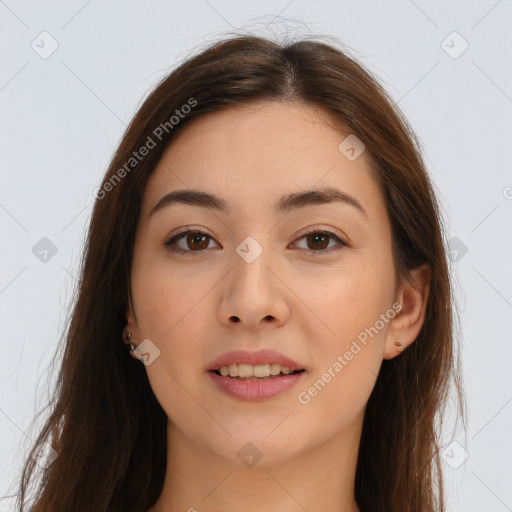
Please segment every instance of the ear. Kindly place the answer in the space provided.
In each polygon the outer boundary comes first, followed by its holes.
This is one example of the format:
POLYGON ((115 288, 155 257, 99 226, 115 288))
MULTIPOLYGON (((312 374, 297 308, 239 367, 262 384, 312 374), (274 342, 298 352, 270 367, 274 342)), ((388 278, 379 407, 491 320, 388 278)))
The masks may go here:
POLYGON ((402 305, 402 309, 398 313, 390 322, 386 337, 383 359, 392 359, 398 355, 415 341, 420 332, 424 322, 427 303, 429 294, 431 273, 428 265, 424 264, 409 271, 410 280, 402 279, 398 287, 397 292, 396 301, 402 305))
MULTIPOLYGON (((127 342, 128 333, 131 333, 130 343, 137 345, 141 342, 140 338, 140 334, 136 318, 133 309, 130 296, 128 296, 128 309, 126 315, 127 324, 123 330, 123 339, 126 345, 130 344, 127 342)), ((133 358, 138 359, 138 358, 134 353, 134 351, 130 350, 130 353, 133 358)))

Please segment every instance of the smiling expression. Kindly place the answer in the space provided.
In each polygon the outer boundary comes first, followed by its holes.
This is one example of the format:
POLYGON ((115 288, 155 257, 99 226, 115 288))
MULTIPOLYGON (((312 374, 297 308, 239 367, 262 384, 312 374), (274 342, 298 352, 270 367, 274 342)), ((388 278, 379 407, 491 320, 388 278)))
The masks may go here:
POLYGON ((282 460, 361 425, 364 409, 382 362, 387 335, 387 324, 307 406, 297 402, 297 394, 315 382, 350 346, 353 340, 391 307, 396 295, 396 276, 393 263, 391 226, 382 194, 373 177, 365 151, 352 161, 337 148, 347 135, 329 125, 326 112, 299 104, 266 103, 207 114, 185 126, 166 150, 147 182, 136 234, 131 280, 133 302, 127 318, 139 340, 148 338, 161 350, 158 358, 146 368, 153 392, 169 417, 178 436, 228 459, 236 460, 236 452, 249 438, 264 454, 268 462, 282 460), (234 350, 255 351, 270 349, 297 362, 303 369, 299 383, 265 400, 244 400, 224 393, 213 383, 208 365, 222 354, 234 350))

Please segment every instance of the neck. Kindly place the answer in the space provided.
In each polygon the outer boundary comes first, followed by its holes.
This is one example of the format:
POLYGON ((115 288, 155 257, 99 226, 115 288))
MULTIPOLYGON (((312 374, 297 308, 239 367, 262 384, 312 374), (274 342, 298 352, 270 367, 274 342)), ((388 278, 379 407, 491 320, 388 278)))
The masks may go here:
POLYGON ((356 422, 338 435, 280 462, 266 462, 263 456, 253 467, 247 467, 237 461, 221 457, 205 446, 195 444, 169 420, 167 432, 167 467, 162 493, 149 512, 165 512, 182 510, 192 512, 230 512, 234 511, 257 512, 263 509, 272 512, 296 512, 306 510, 310 512, 359 512, 354 496, 355 473, 362 423, 362 415, 356 422))

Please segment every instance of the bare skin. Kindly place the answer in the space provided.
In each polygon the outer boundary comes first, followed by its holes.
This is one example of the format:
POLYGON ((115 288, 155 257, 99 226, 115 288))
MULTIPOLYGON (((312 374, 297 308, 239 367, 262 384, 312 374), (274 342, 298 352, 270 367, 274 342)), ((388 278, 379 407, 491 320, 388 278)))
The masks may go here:
POLYGON ((393 358, 414 341, 423 324, 428 292, 425 267, 410 273, 419 284, 418 288, 397 277, 393 263, 391 226, 382 194, 372 175, 365 152, 351 162, 337 147, 346 136, 328 124, 325 112, 298 104, 266 103, 207 115, 186 126, 166 151, 147 183, 136 236, 132 272, 133 301, 127 312, 127 329, 136 345, 147 338, 159 348, 160 355, 146 369, 154 394, 168 415, 168 458, 163 492, 149 512, 200 511, 359 512, 354 496, 355 469, 365 407, 383 359, 393 358), (255 351, 268 347, 296 360, 307 370, 298 386, 268 400, 248 401, 228 396, 215 388, 205 367, 219 355, 235 349, 255 351), (366 213, 343 201, 309 205, 284 213, 274 212, 274 204, 284 195, 332 186, 357 199, 366 213), (178 203, 162 208, 150 216, 150 211, 166 193, 191 188, 218 195, 228 203, 230 213, 178 203), (365 329, 375 325, 383 313, 388 321, 350 359, 344 356, 365 329), (264 251, 250 264, 235 250, 250 235, 264 251), (207 233, 204 239, 185 236, 174 244, 187 254, 173 253, 163 242, 187 227, 207 233), (262 457, 250 468, 236 455, 248 442, 253 455, 262 457), (307 391, 331 367, 331 378, 317 394, 307 391), (332 369, 340 354, 346 363, 340 372, 332 369), (317 238, 304 235, 305 228, 321 232, 317 238), (337 242, 335 236, 350 244, 346 248, 337 242))

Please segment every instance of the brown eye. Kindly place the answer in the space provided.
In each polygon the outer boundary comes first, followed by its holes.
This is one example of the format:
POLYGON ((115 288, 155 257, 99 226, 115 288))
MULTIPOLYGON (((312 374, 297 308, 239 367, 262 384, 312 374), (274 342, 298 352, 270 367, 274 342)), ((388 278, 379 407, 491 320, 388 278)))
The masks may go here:
POLYGON ((323 233, 316 233, 307 236, 308 246, 310 248, 313 250, 323 250, 328 246, 329 242, 329 236, 323 233))
POLYGON ((185 238, 185 242, 190 249, 202 250, 208 248, 208 236, 206 235, 192 233, 194 234, 188 234, 185 238), (205 243, 206 240, 206 245, 205 243))
POLYGON ((200 253, 204 251, 208 248, 209 242, 213 239, 207 234, 198 230, 187 229, 187 230, 177 234, 164 242, 164 245, 172 252, 181 254, 200 253), (181 246, 177 244, 181 241, 181 246))
POLYGON ((335 234, 329 231, 325 231, 316 229, 305 233, 298 239, 300 240, 305 239, 306 245, 305 250, 312 255, 316 256, 327 255, 333 252, 351 246, 335 234), (335 244, 329 248, 328 247, 332 240, 335 244))

